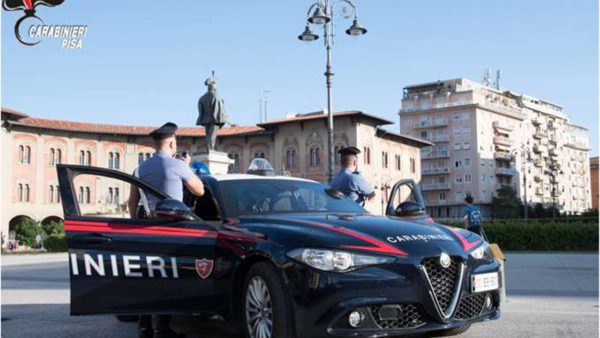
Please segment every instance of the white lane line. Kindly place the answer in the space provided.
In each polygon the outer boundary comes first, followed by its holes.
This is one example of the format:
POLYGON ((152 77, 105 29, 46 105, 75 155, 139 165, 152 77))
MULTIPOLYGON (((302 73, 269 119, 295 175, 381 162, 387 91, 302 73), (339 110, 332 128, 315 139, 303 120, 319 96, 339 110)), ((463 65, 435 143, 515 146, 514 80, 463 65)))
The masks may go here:
POLYGON ((513 313, 534 314, 546 314, 567 315, 583 315, 598 316, 598 311, 594 312, 590 312, 568 311, 546 311, 524 310, 507 310, 501 309, 502 313, 513 313))

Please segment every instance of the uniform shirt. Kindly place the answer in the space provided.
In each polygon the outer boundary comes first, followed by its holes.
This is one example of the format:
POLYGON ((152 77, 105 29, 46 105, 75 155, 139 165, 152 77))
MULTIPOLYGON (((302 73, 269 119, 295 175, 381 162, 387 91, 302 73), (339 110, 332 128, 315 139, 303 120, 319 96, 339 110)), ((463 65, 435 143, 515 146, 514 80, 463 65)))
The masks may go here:
POLYGON ((364 196, 371 194, 373 190, 364 178, 358 173, 354 173, 347 168, 344 168, 334 176, 330 184, 330 187, 341 192, 348 197, 354 201, 361 204, 364 200, 364 196))
MULTIPOLYGON (((194 175, 188 164, 181 160, 172 158, 169 154, 163 151, 158 150, 155 155, 142 163, 138 168, 138 177, 143 181, 162 191, 172 198, 181 201, 183 200, 183 182, 189 181, 194 175)), ((151 194, 146 194, 149 209, 153 211, 159 199, 151 194)))

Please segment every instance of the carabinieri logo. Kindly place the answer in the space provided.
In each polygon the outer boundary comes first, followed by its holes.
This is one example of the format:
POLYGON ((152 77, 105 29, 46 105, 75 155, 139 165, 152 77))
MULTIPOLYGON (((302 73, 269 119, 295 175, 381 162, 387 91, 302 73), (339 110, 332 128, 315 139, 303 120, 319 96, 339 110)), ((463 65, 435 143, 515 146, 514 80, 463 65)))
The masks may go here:
POLYGON ((2 7, 8 11, 12 11, 23 10, 25 14, 15 22, 14 32, 17 40, 24 45, 29 46, 33 46, 41 42, 41 38, 62 38, 61 48, 74 49, 82 49, 82 38, 87 34, 87 25, 45 25, 44 21, 36 15, 36 6, 43 5, 49 7, 54 7, 62 4, 65 0, 3 0, 2 7), (25 21, 30 22, 25 34, 22 34, 21 26, 25 21), (23 36, 26 35, 28 39, 23 36))

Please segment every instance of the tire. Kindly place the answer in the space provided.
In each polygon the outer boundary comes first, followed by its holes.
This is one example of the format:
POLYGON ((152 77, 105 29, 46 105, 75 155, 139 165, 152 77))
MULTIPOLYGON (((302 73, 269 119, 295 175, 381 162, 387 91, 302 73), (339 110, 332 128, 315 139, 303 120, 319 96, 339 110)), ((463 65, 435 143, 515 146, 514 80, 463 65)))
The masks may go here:
POLYGON ((288 300, 283 286, 283 282, 276 268, 271 264, 267 262, 260 262, 251 267, 245 277, 242 290, 242 302, 241 306, 242 322, 242 329, 246 338, 290 338, 295 337, 293 330, 293 321, 290 304, 288 300), (264 334, 260 336, 261 329, 264 334))
POLYGON ((444 337, 449 336, 453 336, 464 333, 465 332, 470 328, 471 324, 468 324, 461 326, 443 330, 437 331, 434 334, 434 336, 439 336, 444 337))
POLYGON ((121 322, 137 322, 139 318, 139 316, 135 315, 116 315, 117 320, 121 322))

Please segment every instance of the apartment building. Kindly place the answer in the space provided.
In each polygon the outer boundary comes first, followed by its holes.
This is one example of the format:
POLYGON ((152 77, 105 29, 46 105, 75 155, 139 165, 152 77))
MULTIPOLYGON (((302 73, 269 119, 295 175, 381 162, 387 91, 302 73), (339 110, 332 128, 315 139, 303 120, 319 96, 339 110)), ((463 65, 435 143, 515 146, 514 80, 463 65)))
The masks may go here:
POLYGON ((571 124, 560 106, 544 100, 506 90, 501 90, 466 79, 460 78, 408 86, 404 88, 402 106, 399 112, 401 133, 428 140, 435 145, 422 149, 421 159, 422 177, 421 186, 431 215, 435 217, 459 217, 464 204, 463 200, 466 195, 471 195, 486 217, 491 215, 491 202, 500 186, 511 186, 528 205, 540 203, 546 206, 556 205, 562 212, 579 213, 591 208, 588 129, 571 124))

